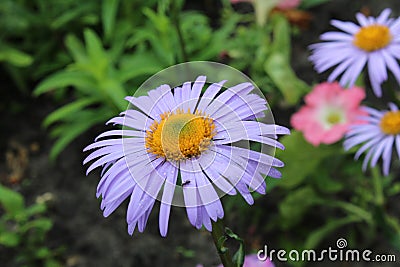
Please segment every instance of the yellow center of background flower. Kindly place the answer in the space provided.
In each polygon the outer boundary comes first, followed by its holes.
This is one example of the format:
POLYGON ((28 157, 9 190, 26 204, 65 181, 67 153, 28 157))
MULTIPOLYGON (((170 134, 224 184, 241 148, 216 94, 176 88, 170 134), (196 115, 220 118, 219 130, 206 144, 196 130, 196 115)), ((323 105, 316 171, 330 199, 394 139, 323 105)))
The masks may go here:
POLYGON ((329 123, 333 125, 333 124, 337 124, 342 121, 342 116, 340 114, 336 113, 332 113, 328 115, 327 120, 329 123))
POLYGON ((383 25, 372 25, 363 27, 355 34, 353 44, 359 48, 368 52, 370 52, 381 49, 387 46, 392 40, 392 36, 388 27, 383 25))
POLYGON ((200 155, 204 151, 209 147, 212 138, 215 134, 215 125, 212 119, 201 114, 202 113, 191 114, 190 111, 186 112, 186 113, 179 109, 176 113, 165 113, 161 115, 161 121, 154 121, 150 128, 146 133, 145 144, 147 149, 152 153, 159 157, 163 157, 167 159, 176 161, 183 160, 200 155))
POLYGON ((391 112, 387 112, 381 119, 380 123, 380 127, 383 133, 387 134, 392 135, 400 134, 400 111, 389 111, 391 112))

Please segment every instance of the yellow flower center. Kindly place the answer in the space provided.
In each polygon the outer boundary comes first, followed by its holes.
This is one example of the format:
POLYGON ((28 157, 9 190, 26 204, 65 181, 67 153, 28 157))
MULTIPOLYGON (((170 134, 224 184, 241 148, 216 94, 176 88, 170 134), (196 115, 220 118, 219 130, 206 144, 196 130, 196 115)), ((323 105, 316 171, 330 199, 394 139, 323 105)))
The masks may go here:
POLYGON ((381 119, 380 123, 380 127, 383 133, 390 135, 393 135, 400 134, 400 111, 389 111, 391 112, 387 112, 381 119))
POLYGON ((392 40, 392 36, 388 27, 383 25, 371 25, 363 27, 356 33, 354 37, 353 44, 359 48, 368 52, 370 52, 381 49, 387 46, 392 40))
POLYGON ((150 128, 146 133, 145 141, 146 147, 149 151, 159 157, 163 157, 169 160, 177 161, 186 159, 200 155, 204 151, 209 147, 212 137, 216 134, 215 129, 215 125, 212 119, 199 112, 195 114, 191 114, 190 111, 186 112, 179 110, 174 113, 165 113, 161 115, 161 121, 154 121, 150 128))
POLYGON ((337 124, 342 121, 342 116, 340 114, 336 113, 332 113, 328 115, 327 119, 328 123, 333 124, 331 125, 337 124))

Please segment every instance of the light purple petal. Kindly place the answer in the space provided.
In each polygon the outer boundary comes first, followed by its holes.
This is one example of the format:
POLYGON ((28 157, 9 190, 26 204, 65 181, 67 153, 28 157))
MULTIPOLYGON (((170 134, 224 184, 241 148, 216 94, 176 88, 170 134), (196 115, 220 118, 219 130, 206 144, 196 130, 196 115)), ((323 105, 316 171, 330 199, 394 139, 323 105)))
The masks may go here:
POLYGON ((177 179, 178 171, 178 169, 170 164, 168 163, 164 163, 170 165, 166 171, 167 175, 166 181, 164 185, 164 188, 161 202, 160 206, 159 221, 159 227, 161 235, 164 237, 166 236, 168 229, 168 225, 170 213, 171 206, 175 188, 177 179))
POLYGON ((398 108, 394 103, 390 102, 388 105, 391 111, 397 112, 399 109, 398 108))
POLYGON ((202 219, 203 219, 202 223, 207 230, 211 232, 212 230, 212 226, 210 218, 208 214, 207 213, 206 209, 204 207, 201 209, 202 215, 202 219))
POLYGON ((374 152, 371 161, 371 167, 375 167, 378 161, 378 160, 381 156, 385 147, 388 145, 389 145, 390 138, 387 137, 382 140, 373 148, 374 152))
POLYGON ((230 100, 233 96, 242 94, 246 94, 253 90, 254 86, 250 83, 242 83, 235 86, 231 87, 226 90, 221 94, 208 106, 204 112, 210 116, 211 117, 213 117, 213 114, 216 112, 230 100))
POLYGON ((396 32, 400 31, 400 18, 398 18, 396 19, 392 22, 390 26, 390 30, 392 34, 394 33, 398 33, 396 32))
POLYGON ((389 136, 388 139, 388 141, 385 146, 382 157, 383 161, 383 174, 387 176, 389 173, 390 165, 391 161, 393 144, 395 143, 395 137, 393 136, 389 136))
POLYGON ((400 135, 396 135, 396 139, 395 137, 396 141, 395 139, 397 153, 399 160, 400 158, 400 135))
POLYGON ((376 18, 376 22, 379 24, 385 24, 385 23, 388 19, 391 12, 391 9, 389 8, 387 8, 383 10, 380 15, 376 18))
POLYGON ((188 105, 192 113, 195 113, 197 103, 198 103, 201 91, 204 86, 206 81, 206 77, 204 76, 199 76, 193 84, 192 89, 190 95, 190 99, 188 105))
MULTIPOLYGON (((175 89, 175 91, 178 95, 180 101, 179 102, 177 98, 175 98, 175 101, 177 105, 176 109, 181 109, 185 112, 187 112, 188 111, 190 107, 189 105, 191 90, 191 82, 185 82, 182 86, 175 89)), ((190 111, 193 112, 193 110, 190 111)))
POLYGON ((233 185, 228 182, 223 176, 218 173, 215 167, 213 164, 214 159, 217 155, 214 151, 210 150, 200 156, 198 160, 201 167, 203 169, 207 176, 212 182, 214 184, 224 192, 230 195, 234 195, 236 194, 236 190, 235 190, 233 185))
MULTIPOLYGON (((328 78, 328 81, 331 82, 335 81, 338 76, 342 73, 353 63, 354 59, 353 58, 349 58, 347 59, 338 65, 330 75, 328 78)), ((346 86, 346 83, 343 81, 341 81, 341 85, 344 86, 346 86)))
POLYGON ((354 36, 346 33, 338 32, 326 32, 320 36, 320 39, 326 41, 349 41, 351 42, 353 40, 354 36))
POLYGON ((197 108, 197 111, 201 112, 205 111, 208 106, 217 94, 221 89, 226 80, 224 80, 218 83, 214 83, 209 86, 201 98, 197 108))
POLYGON ((361 13, 357 13, 356 16, 357 20, 361 26, 364 26, 362 27, 369 25, 369 22, 366 16, 361 13))
POLYGON ((345 22, 337 20, 333 20, 332 19, 331 24, 337 28, 342 30, 348 33, 353 34, 354 34, 360 30, 360 27, 357 25, 351 22, 345 22))
POLYGON ((391 72, 392 72, 398 83, 400 84, 400 68, 398 63, 387 51, 383 50, 381 51, 386 64, 391 72))
POLYGON ((185 184, 183 187, 184 200, 188 218, 191 224, 195 226, 198 219, 198 210, 200 207, 200 203, 196 200, 198 199, 197 194, 198 194, 196 186, 196 180, 194 176, 194 171, 192 165, 189 161, 182 161, 181 164, 181 168, 180 170, 182 182, 185 184))
POLYGON ((367 55, 365 54, 361 54, 359 58, 353 62, 351 66, 345 71, 341 79, 341 83, 343 84, 347 84, 348 87, 353 87, 355 83, 367 61, 367 55))
POLYGON ((143 232, 147 223, 148 219, 155 202, 153 199, 149 207, 146 211, 138 220, 138 230, 139 232, 143 232))

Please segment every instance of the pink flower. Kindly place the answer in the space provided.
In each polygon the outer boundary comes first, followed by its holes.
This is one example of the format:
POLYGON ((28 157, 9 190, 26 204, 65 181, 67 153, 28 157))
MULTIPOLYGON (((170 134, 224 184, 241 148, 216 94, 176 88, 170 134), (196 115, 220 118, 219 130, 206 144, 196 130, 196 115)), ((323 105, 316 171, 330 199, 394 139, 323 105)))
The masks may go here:
POLYGON ((280 0, 276 7, 283 10, 293 9, 299 6, 301 1, 302 0, 280 0))
MULTIPOLYGON (((266 261, 259 260, 256 254, 252 254, 245 256, 245 259, 243 267, 275 267, 275 265, 271 262, 269 258, 268 257, 266 261)), ((218 267, 223 267, 223 265, 219 265, 218 267)))
POLYGON ((358 116, 366 114, 360 108, 360 103, 365 97, 365 93, 363 89, 358 87, 354 87, 350 89, 343 89, 337 82, 331 83, 325 82, 314 87, 313 91, 305 96, 305 105, 296 113, 291 118, 291 125, 297 130, 302 131, 306 140, 315 146, 319 145, 320 143, 329 144, 333 143, 341 139, 348 130, 349 125, 356 122, 358 116))

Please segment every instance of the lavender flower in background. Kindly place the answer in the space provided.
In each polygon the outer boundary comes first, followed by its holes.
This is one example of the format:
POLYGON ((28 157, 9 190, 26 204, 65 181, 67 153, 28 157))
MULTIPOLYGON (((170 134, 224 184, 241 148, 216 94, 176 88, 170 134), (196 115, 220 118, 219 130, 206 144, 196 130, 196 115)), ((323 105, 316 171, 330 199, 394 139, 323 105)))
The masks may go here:
POLYGON ((382 93, 381 84, 388 79, 387 68, 391 71, 400 85, 400 68, 397 60, 400 59, 400 18, 395 19, 389 18, 391 10, 386 8, 377 18, 371 17, 367 17, 359 12, 356 16, 360 26, 352 22, 345 22, 337 20, 332 20, 331 24, 345 32, 328 32, 321 35, 320 39, 326 42, 311 45, 312 54, 309 59, 315 64, 316 71, 321 73, 335 66, 327 81, 333 82, 341 73, 340 84, 344 86, 352 87, 366 64, 368 71, 370 81, 374 92, 377 97, 381 97, 382 93))
MULTIPOLYGON (((244 262, 243 267, 275 267, 275 265, 271 262, 269 258, 268 258, 264 261, 259 260, 256 254, 249 254, 251 255, 246 255, 245 258, 244 262)), ((223 265, 219 265, 218 267, 223 267, 223 265)))
MULTIPOLYGON (((243 267, 275 267, 275 265, 271 262, 269 258, 268 258, 264 261, 259 260, 256 254, 251 254, 245 256, 243 267)), ((205 267, 201 264, 197 264, 196 267, 205 267)), ((219 265, 216 267, 223 267, 223 265, 219 265)))
POLYGON ((355 125, 353 125, 347 135, 344 144, 345 149, 348 150, 356 145, 363 144, 356 153, 355 158, 358 159, 362 153, 368 150, 363 163, 363 170, 365 171, 369 161, 372 168, 376 165, 381 156, 383 163, 383 174, 388 176, 390 167, 392 155, 392 151, 395 146, 399 159, 400 157, 400 112, 395 104, 391 103, 389 104, 390 110, 381 111, 368 107, 364 107, 364 111, 368 112, 368 116, 362 118, 364 123, 355 125))
POLYGON ((281 173, 273 167, 280 167, 284 164, 270 155, 236 146, 232 144, 241 140, 248 140, 283 149, 283 145, 276 141, 276 134, 289 134, 289 129, 272 124, 265 124, 255 120, 264 116, 268 105, 263 98, 250 92, 254 89, 252 83, 241 83, 222 92, 224 81, 210 85, 200 97, 206 81, 206 76, 199 76, 192 86, 190 81, 172 90, 168 85, 163 85, 144 96, 125 98, 137 109, 129 109, 108 122, 124 126, 123 130, 112 130, 104 133, 97 137, 96 142, 86 147, 85 151, 95 149, 85 160, 84 164, 97 158, 88 168, 87 173, 98 167, 103 167, 102 177, 97 189, 97 197, 102 197, 101 207, 105 217, 109 215, 126 199, 130 197, 127 213, 128 233, 132 234, 137 225, 139 232, 143 232, 157 196, 162 194, 159 217, 159 226, 162 237, 167 234, 170 211, 178 178, 180 177, 184 201, 188 217, 192 225, 199 229, 203 226, 208 230, 212 230, 211 220, 215 221, 225 214, 215 187, 224 193, 232 195, 238 191, 250 205, 254 201, 250 193, 250 189, 262 194, 266 192, 264 175, 279 178, 281 173), (114 139, 98 140, 110 136, 120 136, 114 139))

